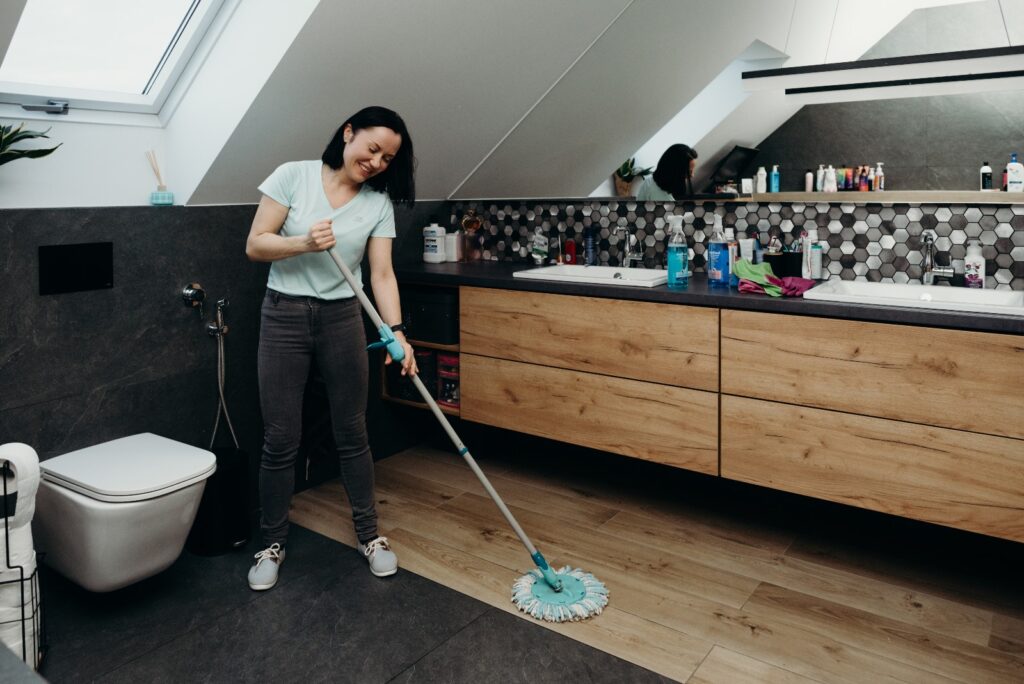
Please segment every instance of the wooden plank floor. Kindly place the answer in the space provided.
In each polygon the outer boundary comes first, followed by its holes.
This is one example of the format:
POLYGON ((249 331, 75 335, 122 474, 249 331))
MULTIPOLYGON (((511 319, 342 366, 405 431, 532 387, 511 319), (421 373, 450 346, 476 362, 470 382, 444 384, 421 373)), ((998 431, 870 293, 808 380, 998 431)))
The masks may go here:
MULTIPOLYGON (((778 493, 585 450, 566 448, 569 453, 529 458, 499 455, 480 464, 532 539, 554 565, 570 564, 593 573, 609 587, 612 600, 603 615, 585 622, 543 626, 674 679, 689 683, 842 682, 1024 682, 1024 546, 778 493)), ((531 567, 528 555, 462 459, 448 452, 422 445, 377 462, 377 494, 381 531, 392 541, 403 568, 517 615, 509 600, 512 581, 531 567)), ((335 480, 295 496, 291 518, 297 523, 352 546, 356 545, 343 487, 335 480)))

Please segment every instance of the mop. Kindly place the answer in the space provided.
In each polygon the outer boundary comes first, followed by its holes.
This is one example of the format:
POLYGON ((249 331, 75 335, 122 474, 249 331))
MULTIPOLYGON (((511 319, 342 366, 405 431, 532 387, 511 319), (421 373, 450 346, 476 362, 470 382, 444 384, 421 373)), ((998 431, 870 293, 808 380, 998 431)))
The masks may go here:
MULTIPOLYGON (((533 544, 493 487, 418 376, 413 374, 410 379, 463 458, 528 551, 536 567, 515 581, 512 591, 512 601, 518 608, 532 617, 551 622, 576 621, 599 615, 607 604, 609 592, 602 582, 589 573, 567 566, 554 571, 539 550, 533 544)), ((386 348, 393 361, 400 362, 404 359, 404 350, 390 328, 382 319, 347 266, 331 247, 328 253, 380 334, 380 341, 370 344, 368 348, 386 348)))

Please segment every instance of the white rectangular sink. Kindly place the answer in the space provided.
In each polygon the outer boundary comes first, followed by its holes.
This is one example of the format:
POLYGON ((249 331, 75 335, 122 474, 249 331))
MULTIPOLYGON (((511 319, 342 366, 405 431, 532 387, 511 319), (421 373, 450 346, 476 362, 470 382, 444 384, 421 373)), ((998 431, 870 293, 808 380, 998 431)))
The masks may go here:
POLYGON ((1024 292, 1018 291, 971 289, 960 287, 850 281, 834 279, 818 285, 803 294, 805 299, 943 310, 1000 314, 1024 317, 1024 292))
POLYGON ((599 284, 638 287, 653 287, 667 283, 667 272, 663 270, 601 266, 592 266, 563 264, 529 269, 514 272, 512 277, 538 280, 577 283, 599 284))

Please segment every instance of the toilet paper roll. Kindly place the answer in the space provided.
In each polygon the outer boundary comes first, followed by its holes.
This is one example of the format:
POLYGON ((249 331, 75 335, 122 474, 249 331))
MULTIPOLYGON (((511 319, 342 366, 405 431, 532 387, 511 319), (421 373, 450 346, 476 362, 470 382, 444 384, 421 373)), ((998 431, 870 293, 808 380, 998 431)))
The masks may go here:
POLYGON ((34 549, 31 525, 26 525, 9 529, 7 535, 3 535, 3 528, 0 524, 0 571, 5 571, 9 562, 11 566, 23 566, 33 558, 34 549))
POLYGON ((19 608, 32 598, 32 582, 31 578, 36 569, 36 557, 34 551, 23 567, 23 571, 15 569, 0 571, 0 608, 19 608))
MULTIPOLYGON (((36 452, 29 445, 13 442, 0 445, 0 463, 7 462, 13 471, 11 475, 5 477, 8 492, 14 490, 18 492, 16 509, 10 524, 17 527, 30 523, 34 513, 34 502, 40 479, 39 461, 36 452)), ((0 488, 0 494, 4 489, 0 488)))

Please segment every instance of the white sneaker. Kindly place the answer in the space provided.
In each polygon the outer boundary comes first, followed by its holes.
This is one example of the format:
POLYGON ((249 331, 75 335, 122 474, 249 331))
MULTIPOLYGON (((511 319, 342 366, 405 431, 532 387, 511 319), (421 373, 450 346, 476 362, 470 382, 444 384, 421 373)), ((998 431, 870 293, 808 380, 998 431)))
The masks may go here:
POLYGON ((285 550, 279 543, 275 543, 255 555, 256 562, 248 573, 248 581, 251 589, 257 591, 267 590, 275 586, 278 579, 278 572, 285 556, 285 550))
POLYGON ((368 561, 372 575, 383 577, 393 575, 397 572, 398 566, 397 556, 391 551, 387 537, 379 536, 366 544, 358 544, 359 551, 368 561))

